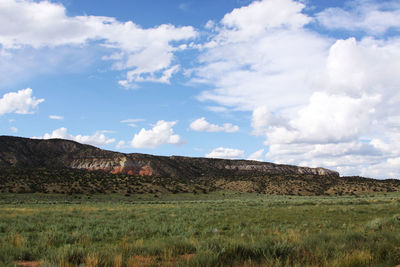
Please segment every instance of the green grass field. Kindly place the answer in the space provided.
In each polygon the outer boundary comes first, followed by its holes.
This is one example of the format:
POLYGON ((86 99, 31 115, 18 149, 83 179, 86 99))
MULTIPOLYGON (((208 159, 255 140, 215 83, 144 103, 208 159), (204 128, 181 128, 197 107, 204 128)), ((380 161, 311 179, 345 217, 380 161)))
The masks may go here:
POLYGON ((400 193, 395 193, 355 196, 327 197, 277 196, 220 192, 207 194, 135 195, 92 195, 0 194, 0 266, 14 266, 28 262, 43 266, 394 266, 400 263, 400 193))

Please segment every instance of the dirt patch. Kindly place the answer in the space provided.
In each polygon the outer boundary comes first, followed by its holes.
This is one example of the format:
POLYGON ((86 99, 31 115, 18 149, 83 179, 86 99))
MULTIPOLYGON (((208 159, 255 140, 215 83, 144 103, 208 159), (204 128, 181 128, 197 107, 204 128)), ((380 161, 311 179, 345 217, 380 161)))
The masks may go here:
POLYGON ((145 266, 149 266, 154 264, 156 262, 157 258, 156 256, 145 256, 137 255, 129 258, 128 259, 127 263, 127 267, 145 266))
POLYGON ((153 265, 162 267, 163 266, 175 266, 177 261, 188 261, 193 258, 196 254, 184 254, 173 257, 172 257, 168 259, 164 259, 164 260, 156 256, 146 256, 138 255, 128 258, 127 265, 125 265, 129 267, 144 266, 153 266, 153 265))
POLYGON ((45 263, 42 261, 18 261, 14 263, 18 266, 33 267, 39 267, 43 265, 45 263))
POLYGON ((196 254, 182 254, 184 255, 180 255, 180 258, 183 260, 189 260, 193 258, 196 254))

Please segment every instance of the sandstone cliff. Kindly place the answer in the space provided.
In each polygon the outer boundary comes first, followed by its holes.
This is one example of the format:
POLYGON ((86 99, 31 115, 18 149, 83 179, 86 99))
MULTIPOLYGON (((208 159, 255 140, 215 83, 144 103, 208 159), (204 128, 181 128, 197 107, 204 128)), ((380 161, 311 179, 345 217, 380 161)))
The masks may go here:
POLYGON ((253 161, 200 158, 195 158, 175 156, 168 157, 134 153, 127 154, 109 151, 67 140, 59 139, 44 140, 5 136, 0 136, 0 167, 27 167, 68 168, 88 170, 92 171, 99 170, 114 174, 126 174, 135 176, 158 177, 186 178, 203 177, 220 177, 249 176, 271 174, 294 174, 299 175, 340 176, 337 172, 322 168, 312 168, 253 161))

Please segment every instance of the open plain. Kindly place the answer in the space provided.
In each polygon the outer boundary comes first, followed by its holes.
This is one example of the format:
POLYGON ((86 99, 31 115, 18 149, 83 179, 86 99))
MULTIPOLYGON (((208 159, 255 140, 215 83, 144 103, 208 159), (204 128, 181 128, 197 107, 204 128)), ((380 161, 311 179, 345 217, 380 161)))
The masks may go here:
POLYGON ((0 266, 89 266, 394 266, 400 263, 400 196, 399 192, 338 196, 284 196, 220 191, 207 194, 180 193, 176 194, 88 195, 32 194, 0 194, 0 266))

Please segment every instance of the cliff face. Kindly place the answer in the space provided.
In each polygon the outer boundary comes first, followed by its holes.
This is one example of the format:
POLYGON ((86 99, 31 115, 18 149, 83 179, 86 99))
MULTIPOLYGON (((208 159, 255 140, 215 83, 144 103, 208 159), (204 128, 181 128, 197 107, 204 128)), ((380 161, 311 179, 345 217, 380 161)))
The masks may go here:
POLYGON ((168 177, 178 178, 244 176, 270 174, 296 174, 328 176, 340 176, 337 172, 321 168, 316 168, 300 167, 288 165, 280 165, 271 163, 242 160, 234 160, 180 157, 176 156, 167 157, 133 153, 134 154, 127 154, 103 150, 92 146, 80 144, 72 141, 60 139, 43 140, 5 136, 0 136, 0 167, 35 167, 58 168, 68 168, 88 170, 102 170, 114 174, 122 173, 135 176, 168 177))
POLYGON ((145 160, 135 160, 129 157, 125 156, 116 155, 115 157, 103 158, 94 157, 92 158, 82 158, 74 159, 66 166, 75 169, 98 170, 102 170, 114 174, 122 173, 130 175, 139 176, 153 176, 154 172, 150 165, 150 162, 145 160))

